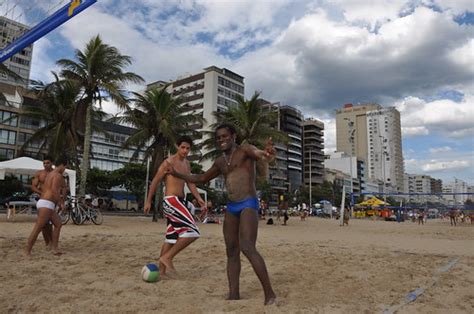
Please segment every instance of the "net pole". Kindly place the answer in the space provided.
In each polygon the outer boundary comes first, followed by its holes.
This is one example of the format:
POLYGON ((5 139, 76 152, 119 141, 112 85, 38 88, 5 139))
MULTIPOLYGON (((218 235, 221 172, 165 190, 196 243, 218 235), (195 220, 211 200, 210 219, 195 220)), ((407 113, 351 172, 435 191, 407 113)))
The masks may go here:
POLYGON ((28 46, 51 31, 81 12, 96 2, 98 0, 85 0, 81 2, 72 1, 61 8, 53 14, 28 31, 19 38, 6 47, 0 50, 0 62, 3 62, 19 51, 28 46))

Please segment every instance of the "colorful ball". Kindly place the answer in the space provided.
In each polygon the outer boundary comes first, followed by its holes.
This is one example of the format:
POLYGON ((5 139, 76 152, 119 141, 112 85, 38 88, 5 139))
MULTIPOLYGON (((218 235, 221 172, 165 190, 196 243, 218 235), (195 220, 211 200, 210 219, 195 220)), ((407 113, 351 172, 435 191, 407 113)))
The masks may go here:
POLYGON ((145 282, 155 282, 159 280, 159 275, 160 275, 158 266, 155 264, 151 263, 146 265, 142 268, 141 274, 142 278, 145 282))

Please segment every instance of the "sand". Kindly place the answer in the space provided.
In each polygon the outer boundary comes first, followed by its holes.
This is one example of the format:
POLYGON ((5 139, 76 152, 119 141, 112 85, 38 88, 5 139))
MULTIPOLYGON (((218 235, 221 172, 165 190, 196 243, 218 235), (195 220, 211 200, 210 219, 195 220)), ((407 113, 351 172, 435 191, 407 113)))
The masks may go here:
POLYGON ((99 313, 224 313, 380 313, 384 312, 411 313, 474 313, 474 225, 466 224, 451 228, 448 221, 430 220, 423 227, 411 222, 402 223, 365 220, 350 220, 350 227, 340 227, 337 221, 310 217, 305 221, 291 217, 288 226, 260 224, 257 247, 265 259, 274 289, 278 296, 278 305, 263 306, 263 293, 259 282, 248 262, 242 254, 241 301, 227 301, 226 259, 221 225, 213 224, 200 225, 203 236, 175 258, 175 265, 181 277, 147 284, 140 279, 141 268, 148 262, 156 262, 164 236, 164 220, 156 223, 145 217, 104 217, 104 224, 99 227, 88 222, 81 226, 68 224, 63 227, 60 242, 64 255, 56 257, 47 250, 40 235, 30 260, 23 258, 22 253, 35 219, 33 215, 18 215, 12 223, 2 214, 0 220, 0 313, 99 313), (417 288, 424 289, 423 294, 409 304, 404 304, 406 295, 417 288))

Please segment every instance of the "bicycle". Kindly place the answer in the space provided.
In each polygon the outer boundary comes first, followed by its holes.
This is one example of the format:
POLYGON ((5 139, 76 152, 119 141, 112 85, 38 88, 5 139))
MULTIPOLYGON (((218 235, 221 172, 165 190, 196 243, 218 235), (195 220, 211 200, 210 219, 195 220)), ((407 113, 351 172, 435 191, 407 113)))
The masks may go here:
POLYGON ((77 225, 81 224, 84 222, 83 211, 79 209, 78 204, 78 199, 75 197, 68 197, 65 203, 65 208, 61 211, 57 212, 60 218, 63 225, 65 224, 72 218, 73 223, 77 225))
POLYGON ((94 224, 99 225, 103 223, 103 216, 101 212, 98 208, 91 207, 84 204, 80 202, 78 202, 78 207, 77 205, 78 211, 82 212, 81 213, 81 219, 80 224, 82 224, 87 220, 91 220, 94 224))

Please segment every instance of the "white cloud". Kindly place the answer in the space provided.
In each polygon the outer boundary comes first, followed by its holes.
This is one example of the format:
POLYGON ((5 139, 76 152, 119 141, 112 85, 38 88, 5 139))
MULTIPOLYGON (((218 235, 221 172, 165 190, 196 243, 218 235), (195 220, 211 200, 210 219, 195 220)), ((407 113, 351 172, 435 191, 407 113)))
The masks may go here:
POLYGON ((427 135, 429 134, 429 130, 424 126, 417 126, 413 127, 402 127, 402 135, 405 137, 411 137, 423 135, 427 135))
POLYGON ((474 104, 472 96, 467 96, 460 102, 455 102, 451 100, 445 99, 428 102, 416 97, 409 97, 394 104, 401 113, 401 122, 404 135, 410 136, 419 135, 426 135, 432 132, 437 132, 447 137, 458 138, 470 136, 474 136, 474 129, 471 122, 474 121, 474 104))
POLYGON ((429 172, 440 171, 457 170, 462 169, 466 169, 470 167, 470 165, 469 161, 465 160, 455 160, 451 161, 431 161, 422 165, 421 167, 423 171, 429 172))
POLYGON ((441 147, 433 148, 429 149, 429 152, 433 154, 442 153, 451 152, 453 149, 451 147, 447 146, 445 146, 441 147))

